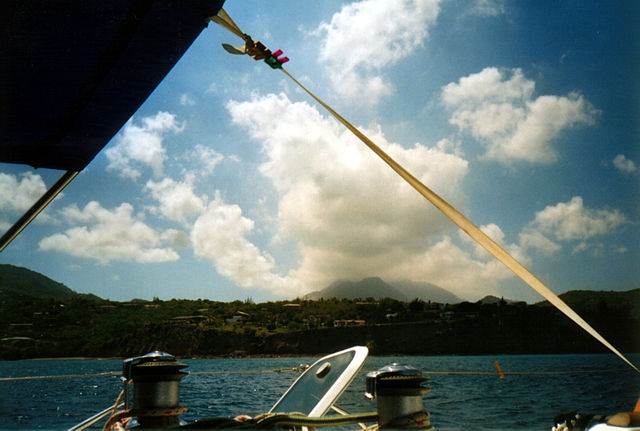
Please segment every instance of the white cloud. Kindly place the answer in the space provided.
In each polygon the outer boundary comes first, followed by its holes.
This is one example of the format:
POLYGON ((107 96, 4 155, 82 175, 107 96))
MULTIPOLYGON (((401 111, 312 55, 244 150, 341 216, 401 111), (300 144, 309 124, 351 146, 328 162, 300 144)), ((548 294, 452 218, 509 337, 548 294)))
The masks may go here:
POLYGON ((213 148, 198 144, 195 148, 195 154, 197 159, 203 165, 203 169, 198 173, 208 174, 212 174, 218 164, 224 160, 224 156, 213 149, 213 148))
POLYGON ((554 206, 549 206, 536 214, 532 225, 542 232, 549 234, 561 241, 583 241, 599 235, 606 235, 627 221, 626 217, 618 210, 600 209, 590 209, 584 206, 582 197, 574 197, 568 202, 558 204, 554 206))
POLYGON ((529 227, 524 229, 519 236, 519 242, 522 247, 526 249, 536 249, 548 254, 550 254, 556 251, 560 250, 561 246, 545 236, 539 231, 529 227))
POLYGON ((180 96, 180 104, 183 106, 193 106, 195 105, 195 101, 191 95, 185 93, 180 96))
POLYGON ((122 176, 127 178, 136 179, 140 177, 141 173, 140 169, 144 167, 151 167, 155 176, 161 176, 163 169, 163 164, 166 157, 166 151, 162 145, 164 136, 168 132, 179 132, 184 129, 184 125, 177 122, 175 115, 166 112, 158 112, 155 116, 145 117, 141 120, 142 126, 135 125, 132 119, 127 123, 123 131, 116 137, 115 146, 106 149, 105 154, 109 162, 108 168, 116 171, 122 176))
POLYGON ((488 102, 496 103, 514 101, 524 101, 530 99, 535 89, 535 83, 525 78, 520 69, 514 69, 510 78, 504 82, 504 73, 495 68, 485 68, 482 72, 463 77, 457 83, 450 83, 443 88, 442 99, 446 105, 457 107, 459 106, 471 108, 487 101, 488 102))
POLYGON ((369 103, 376 103, 379 98, 390 93, 391 85, 378 74, 382 69, 395 63, 409 55, 427 38, 429 29, 435 22, 439 12, 439 0, 365 0, 344 5, 339 13, 334 14, 329 24, 323 21, 313 33, 322 37, 319 59, 326 67, 335 90, 342 96, 369 103))
POLYGON ((231 161, 235 163, 239 163, 241 162, 241 158, 237 155, 232 154, 232 155, 227 156, 226 158, 231 161))
MULTIPOLYGON (((563 243, 572 243, 572 255, 585 251, 590 251, 595 255, 602 255, 604 251, 602 245, 592 244, 588 241, 597 236, 606 235, 628 222, 627 217, 616 209, 592 209, 585 207, 581 197, 574 197, 568 202, 562 202, 552 206, 548 206, 544 209, 536 213, 534 218, 522 231, 519 236, 519 244, 522 249, 536 249, 550 254, 561 249, 563 243)), ((617 254, 620 249, 627 251, 624 247, 615 246, 612 252, 617 254)))
MULTIPOLYGON (((529 259, 524 252, 525 249, 519 244, 511 244, 506 242, 504 233, 500 227, 493 223, 487 225, 479 226, 480 230, 482 231, 511 255, 522 263, 527 263, 529 259)), ((474 251, 474 256, 486 260, 494 259, 488 251, 483 247, 477 243, 466 233, 460 230, 458 235, 466 242, 473 245, 474 251)))
POLYGON ((16 214, 24 212, 32 206, 46 191, 46 187, 41 177, 29 171, 16 175, 0 173, 0 229, 4 231, 10 228, 11 224, 10 217, 16 214))
POLYGON ((628 159, 622 154, 618 154, 613 160, 613 164, 615 168, 616 168, 621 172, 625 174, 633 174, 638 173, 639 169, 633 160, 628 159))
POLYGON ((217 93, 218 91, 217 84, 214 80, 209 86, 206 91, 206 93, 217 93))
POLYGON ((217 191, 214 200, 210 202, 205 211, 196 221, 191 232, 191 240, 196 255, 211 260, 219 274, 230 279, 242 287, 254 287, 263 288, 279 294, 288 295, 300 293, 297 281, 274 274, 275 264, 273 257, 267 253, 261 251, 247 238, 251 233, 254 227, 254 222, 242 215, 242 210, 236 205, 226 204, 217 191))
MULTIPOLYGON (((254 139, 262 144, 265 159, 259 170, 270 180, 278 195, 278 215, 279 235, 298 244, 301 257, 300 266, 290 272, 290 277, 305 281, 312 288, 323 287, 336 279, 354 279, 375 274, 388 279, 399 278, 411 271, 422 280, 433 282, 434 278, 446 279, 438 268, 422 261, 419 257, 432 258, 433 246, 453 226, 361 143, 334 121, 323 116, 313 107, 305 103, 292 103, 285 95, 269 95, 246 102, 229 102, 228 108, 235 123, 245 128, 254 139)), ((459 156, 446 151, 452 144, 444 141, 432 148, 417 144, 410 149, 387 141, 380 129, 366 130, 367 135, 426 184, 455 204, 463 202, 459 184, 468 171, 468 163, 459 156)), ((484 266, 485 274, 494 270, 484 266)), ((451 274, 451 280, 456 279, 456 274, 451 274)))
POLYGON ((18 175, 0 173, 0 210, 22 211, 26 210, 32 206, 46 191, 46 187, 41 177, 31 172, 25 172, 18 175))
POLYGON ((168 229, 161 233, 161 239, 168 244, 174 247, 181 248, 188 248, 191 244, 189 236, 186 232, 174 229, 168 229))
POLYGON ((471 3, 469 10, 471 14, 482 16, 496 16, 500 15, 504 13, 506 9, 504 0, 476 0, 471 3))
POLYGON ((477 73, 462 78, 456 83, 450 83, 443 88, 442 95, 443 103, 453 110, 450 122, 462 131, 466 131, 486 146, 486 157, 506 163, 517 161, 525 161, 533 163, 549 163, 557 160, 557 153, 551 144, 563 130, 581 124, 592 125, 598 113, 584 97, 577 93, 571 93, 566 96, 543 96, 532 98, 536 83, 525 78, 520 69, 514 69, 509 72, 491 67, 477 73))
POLYGON ((43 251, 53 251, 65 253, 77 257, 93 259, 102 264, 106 264, 112 261, 134 261, 140 263, 165 262, 179 260, 178 254, 170 248, 162 246, 162 240, 159 233, 134 216, 132 205, 124 203, 112 211, 104 208, 97 202, 93 201, 81 209, 75 205, 64 208, 61 212, 64 219, 70 224, 75 226, 62 233, 54 234, 39 241, 39 249, 43 251))
POLYGON ((583 241, 583 242, 578 243, 572 250, 572 254, 577 254, 581 252, 586 251, 590 248, 589 247, 588 243, 583 241))
POLYGON ((159 182, 148 181, 146 185, 147 190, 151 191, 151 197, 159 202, 159 207, 152 208, 152 212, 160 214, 166 218, 173 221, 184 223, 197 216, 203 212, 206 206, 206 197, 199 197, 194 193, 192 181, 193 177, 189 177, 183 182, 179 182, 166 178, 159 182))
POLYGON ((419 254, 408 254, 404 260, 394 267, 388 279, 403 279, 426 280, 450 291, 464 299, 475 301, 489 294, 501 295, 500 282, 514 277, 513 273, 502 264, 493 258, 480 258, 456 245, 448 235, 419 254))

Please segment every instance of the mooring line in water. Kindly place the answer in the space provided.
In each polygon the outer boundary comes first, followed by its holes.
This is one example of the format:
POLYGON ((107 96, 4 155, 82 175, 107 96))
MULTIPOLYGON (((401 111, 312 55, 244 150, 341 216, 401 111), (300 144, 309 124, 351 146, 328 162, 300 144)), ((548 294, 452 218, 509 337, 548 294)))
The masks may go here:
POLYGON ((107 372, 87 374, 64 375, 46 376, 34 376, 16 377, 12 377, 0 378, 0 382, 3 381, 14 381, 27 380, 50 379, 75 378, 95 377, 102 376, 114 375, 115 376, 123 374, 118 371, 110 371, 112 372, 107 372))
POLYGON ((241 374, 264 373, 276 373, 293 372, 297 371, 300 372, 304 371, 307 367, 299 366, 301 367, 283 369, 261 370, 244 370, 222 371, 204 371, 190 372, 189 374, 201 375, 206 374, 241 374))
MULTIPOLYGON (((108 372, 85 374, 42 376, 7 377, 0 377, 0 382, 5 381, 21 381, 32 380, 51 379, 74 378, 96 377, 103 376, 120 376, 123 374, 119 371, 112 371, 108 372)), ((235 374, 268 373, 300 372, 307 368, 299 367, 294 368, 265 370, 244 370, 222 371, 202 371, 190 372, 189 374, 197 375, 212 374, 235 374)))
MULTIPOLYGON (((502 375, 527 375, 578 374, 623 372, 632 370, 629 368, 612 368, 608 369, 570 370, 532 371, 502 371, 502 375)), ((44 376, 33 376, 0 378, 0 382, 7 381, 20 381, 50 379, 75 378, 80 378, 106 376, 119 376, 123 373, 116 371, 87 374, 44 376)), ((234 374, 258 374, 275 373, 298 372, 302 371, 300 367, 296 368, 263 370, 244 370, 222 371, 199 371, 189 372, 190 375, 211 375, 234 374)), ((496 375, 500 374, 496 371, 445 371, 425 370, 421 372, 426 375, 496 375)), ((361 370, 360 373, 368 373, 374 370, 361 370)))
POLYGON ((496 371, 422 371, 423 374, 427 375, 431 374, 442 375, 489 375, 500 376, 500 374, 505 375, 534 375, 557 374, 567 374, 596 373, 619 372, 623 372, 634 371, 629 368, 616 368, 614 369, 604 369, 582 370, 566 370, 544 371, 501 371, 501 373, 496 371))

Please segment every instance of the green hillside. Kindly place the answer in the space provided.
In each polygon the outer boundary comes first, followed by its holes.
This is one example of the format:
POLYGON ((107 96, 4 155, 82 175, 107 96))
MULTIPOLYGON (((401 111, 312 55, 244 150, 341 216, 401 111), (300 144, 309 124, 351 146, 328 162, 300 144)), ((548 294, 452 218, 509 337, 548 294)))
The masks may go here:
MULTIPOLYGON (((636 288, 628 291, 603 291, 577 290, 569 291, 559 295, 561 299, 578 312, 594 312, 598 313, 615 312, 624 312, 634 316, 640 316, 640 288, 636 288)), ((546 301, 535 304, 539 306, 552 306, 546 301)))
MULTIPOLYGON (((546 303, 530 304, 490 298, 478 302, 442 303, 416 298, 411 301, 372 297, 392 294, 394 289, 379 278, 366 279, 359 282, 336 283, 333 287, 339 293, 354 294, 354 299, 299 299, 255 304, 252 300, 227 302, 183 299, 119 302, 102 300, 92 295, 81 295, 37 272, 9 265, 0 265, 0 360, 42 357, 82 357, 135 356, 157 349, 184 356, 316 354, 339 350, 354 345, 366 345, 374 355, 511 354, 602 353, 604 348, 565 316, 546 303)), ((640 289, 622 292, 573 291, 560 295, 603 336, 621 351, 640 352, 637 330, 640 326, 640 289)))
POLYGON ((12 302, 33 299, 48 299, 52 298, 60 301, 64 301, 79 297, 83 297, 88 299, 101 300, 101 298, 91 294, 80 294, 74 291, 63 284, 55 281, 37 272, 21 267, 5 264, 0 264, 0 301, 7 301, 12 302))

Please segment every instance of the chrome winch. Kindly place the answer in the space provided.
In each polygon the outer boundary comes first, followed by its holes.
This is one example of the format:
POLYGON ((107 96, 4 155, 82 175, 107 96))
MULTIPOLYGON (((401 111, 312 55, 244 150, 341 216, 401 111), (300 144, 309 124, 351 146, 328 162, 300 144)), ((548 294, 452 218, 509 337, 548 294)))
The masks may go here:
POLYGON ((125 409, 131 409, 132 415, 136 417, 140 428, 164 429, 179 426, 179 416, 185 412, 186 408, 179 406, 179 398, 180 380, 189 373, 179 371, 188 365, 176 361, 175 357, 165 352, 155 351, 145 355, 127 359, 123 361, 123 379, 125 387, 125 409), (131 408, 128 389, 129 384, 133 384, 133 397, 131 408))
POLYGON ((366 377, 366 389, 365 396, 370 399, 377 399, 378 425, 382 428, 407 428, 432 429, 429 413, 424 410, 423 403, 423 393, 430 390, 422 385, 430 379, 422 375, 421 371, 411 366, 396 363, 392 363, 376 371, 368 373, 366 377))

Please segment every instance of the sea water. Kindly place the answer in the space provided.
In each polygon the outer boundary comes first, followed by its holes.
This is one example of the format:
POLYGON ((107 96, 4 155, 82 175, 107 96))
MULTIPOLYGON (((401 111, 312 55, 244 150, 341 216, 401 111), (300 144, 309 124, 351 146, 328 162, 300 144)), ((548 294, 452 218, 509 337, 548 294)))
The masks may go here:
MULTIPOLYGON (((371 371, 393 362, 408 364, 424 371, 430 379, 428 385, 431 389, 424 397, 424 406, 437 430, 550 430, 555 414, 577 410, 582 413, 607 414, 631 410, 640 395, 640 376, 614 355, 522 355, 403 357, 369 357, 362 370, 371 371), (494 365, 495 360, 506 374, 504 378, 499 378, 494 365), (444 372, 487 372, 491 374, 441 374, 444 372)), ((285 357, 280 358, 206 359, 182 359, 192 374, 182 379, 180 400, 189 410, 182 418, 187 421, 208 417, 226 417, 244 414, 252 416, 268 411, 299 374, 295 372, 259 372, 272 370, 294 368, 304 363, 310 364, 319 358, 309 357, 285 357)), ((10 381, 0 381, 0 430, 64 430, 113 404, 122 387, 118 376, 114 375, 101 376, 10 381)), ((0 361, 0 378, 34 376, 79 375, 121 370, 121 360, 37 360, 33 361, 0 361)), ((351 413, 375 411, 375 403, 364 398, 365 372, 359 374, 336 404, 351 413)), ((640 363, 640 354, 629 355, 634 364, 640 363)))

